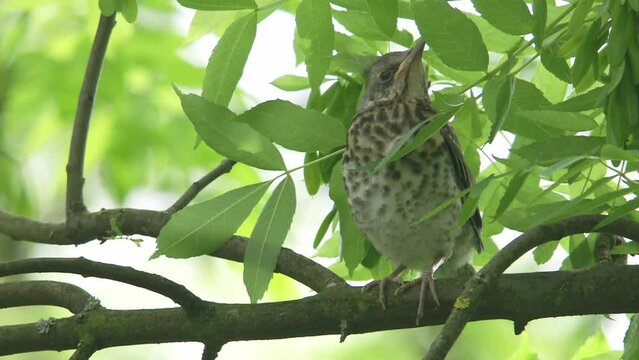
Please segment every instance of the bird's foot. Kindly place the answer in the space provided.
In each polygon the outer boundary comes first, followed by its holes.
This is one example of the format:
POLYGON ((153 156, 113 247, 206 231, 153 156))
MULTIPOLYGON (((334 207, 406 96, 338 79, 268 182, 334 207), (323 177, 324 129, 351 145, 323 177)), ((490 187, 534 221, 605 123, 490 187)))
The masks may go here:
POLYGON ((416 320, 416 325, 419 325, 419 321, 423 316, 426 293, 426 288, 429 288, 432 297, 437 306, 440 305, 436 291, 435 286, 432 270, 424 272, 421 277, 405 283, 400 286, 396 291, 395 294, 401 293, 417 285, 417 284, 421 284, 419 297, 419 301, 416 320))
POLYGON ((380 280, 374 280, 362 287, 362 293, 368 292, 371 289, 376 286, 380 287, 379 288, 379 300, 383 309, 386 310, 386 292, 385 290, 388 283, 395 283, 403 286, 403 282, 399 276, 405 268, 404 266, 400 266, 393 271, 390 275, 380 280))

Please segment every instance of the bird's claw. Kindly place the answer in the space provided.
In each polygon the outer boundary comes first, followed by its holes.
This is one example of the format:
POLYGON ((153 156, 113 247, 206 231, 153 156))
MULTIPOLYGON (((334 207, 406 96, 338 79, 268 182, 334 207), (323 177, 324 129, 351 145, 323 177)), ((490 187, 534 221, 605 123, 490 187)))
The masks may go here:
POLYGON ((386 310, 386 288, 387 284, 391 282, 396 283, 402 285, 403 281, 397 276, 389 276, 378 280, 374 280, 362 287, 362 293, 368 292, 371 289, 377 286, 379 287, 379 300, 383 309, 386 310))

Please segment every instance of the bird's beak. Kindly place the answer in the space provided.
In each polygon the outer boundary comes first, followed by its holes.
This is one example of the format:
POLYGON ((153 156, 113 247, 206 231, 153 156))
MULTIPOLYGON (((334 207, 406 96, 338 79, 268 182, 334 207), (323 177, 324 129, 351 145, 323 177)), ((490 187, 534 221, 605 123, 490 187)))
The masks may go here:
POLYGON ((419 64, 421 67, 421 62, 422 54, 424 50, 425 44, 424 40, 420 39, 415 46, 407 51, 405 59, 401 63, 399 67, 397 72, 395 73, 394 80, 397 80, 403 78, 405 80, 410 72, 410 68, 415 64, 419 64))

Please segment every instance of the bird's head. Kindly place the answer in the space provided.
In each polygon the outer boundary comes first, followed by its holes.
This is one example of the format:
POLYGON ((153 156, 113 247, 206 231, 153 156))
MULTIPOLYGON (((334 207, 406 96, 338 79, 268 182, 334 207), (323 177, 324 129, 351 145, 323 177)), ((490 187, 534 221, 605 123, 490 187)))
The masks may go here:
POLYGON ((421 59, 425 44, 421 38, 414 47, 406 51, 400 52, 390 52, 380 57, 368 70, 366 90, 360 108, 365 108, 374 103, 381 100, 391 100, 399 98, 422 98, 427 97, 427 90, 426 77, 421 59))

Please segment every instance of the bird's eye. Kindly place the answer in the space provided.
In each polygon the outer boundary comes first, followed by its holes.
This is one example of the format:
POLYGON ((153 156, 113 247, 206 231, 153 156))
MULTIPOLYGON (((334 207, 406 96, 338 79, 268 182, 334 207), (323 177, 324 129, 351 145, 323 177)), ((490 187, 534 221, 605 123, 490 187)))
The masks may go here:
POLYGON ((380 73, 379 77, 382 81, 386 81, 390 79, 392 76, 392 75, 391 71, 387 70, 386 70, 381 73, 380 73))

